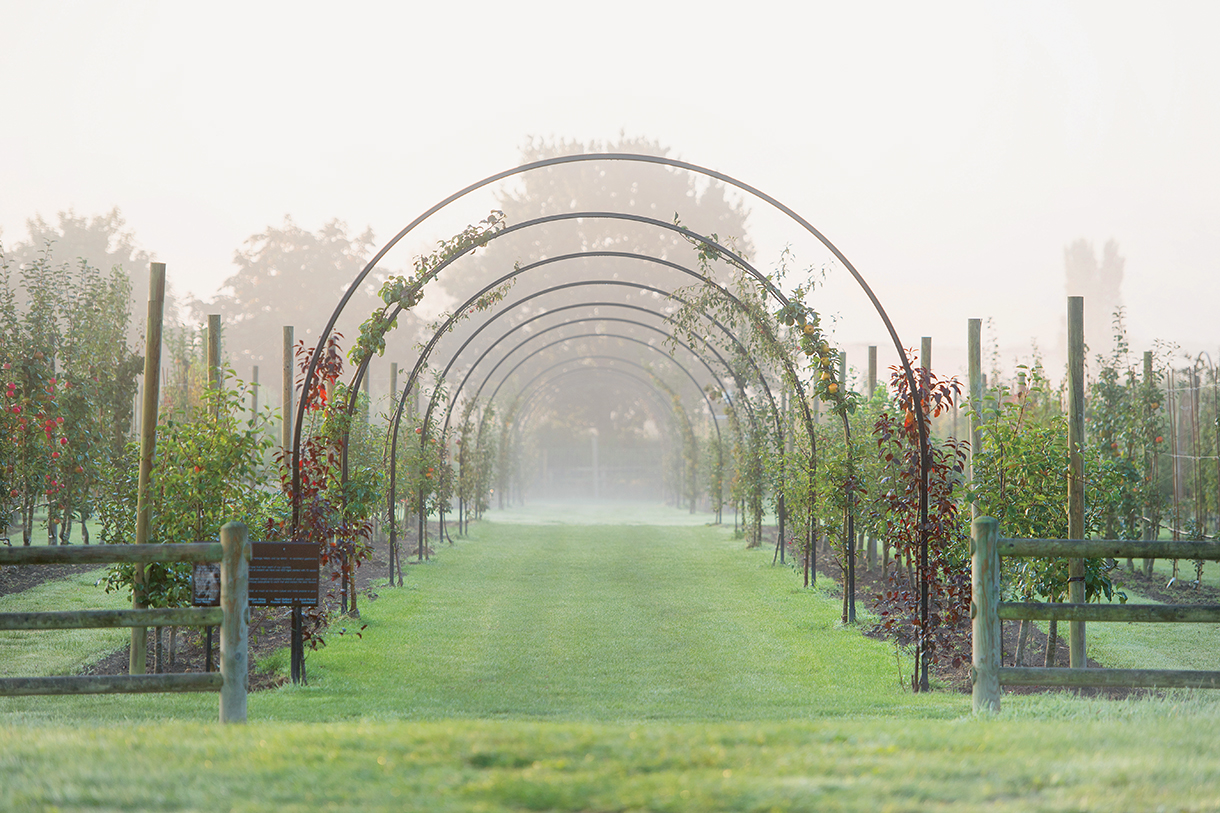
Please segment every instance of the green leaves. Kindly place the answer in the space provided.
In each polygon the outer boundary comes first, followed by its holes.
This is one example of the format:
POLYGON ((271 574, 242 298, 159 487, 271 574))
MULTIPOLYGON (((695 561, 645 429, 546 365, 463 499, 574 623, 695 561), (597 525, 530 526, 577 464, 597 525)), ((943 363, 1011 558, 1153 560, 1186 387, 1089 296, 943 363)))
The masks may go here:
MULTIPOLYGON (((504 228, 506 221, 503 211, 493 210, 488 217, 446 240, 438 241, 438 249, 431 254, 417 257, 414 262, 414 269, 412 275, 393 275, 386 279, 378 293, 385 307, 374 310, 361 326, 359 335, 349 351, 349 361, 357 367, 374 354, 381 355, 385 348, 385 335, 396 326, 398 311, 411 309, 422 300, 424 286, 433 279, 445 265, 464 254, 486 245, 493 236, 504 228)), ((488 307, 499 299, 491 299, 488 307)))

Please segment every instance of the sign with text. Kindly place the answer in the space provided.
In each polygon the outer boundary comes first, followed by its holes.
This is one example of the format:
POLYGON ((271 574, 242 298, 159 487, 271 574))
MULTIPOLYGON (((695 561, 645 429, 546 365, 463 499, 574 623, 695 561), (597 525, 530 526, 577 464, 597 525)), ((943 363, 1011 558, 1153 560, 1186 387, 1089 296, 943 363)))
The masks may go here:
POLYGON ((220 563, 196 563, 193 568, 191 581, 192 595, 192 605, 198 607, 220 607, 220 563))
POLYGON ((319 562, 317 545, 311 543, 291 542, 264 542, 254 541, 252 545, 252 559, 249 569, 249 605, 254 606, 289 606, 296 602, 304 606, 316 606, 318 597, 319 562))

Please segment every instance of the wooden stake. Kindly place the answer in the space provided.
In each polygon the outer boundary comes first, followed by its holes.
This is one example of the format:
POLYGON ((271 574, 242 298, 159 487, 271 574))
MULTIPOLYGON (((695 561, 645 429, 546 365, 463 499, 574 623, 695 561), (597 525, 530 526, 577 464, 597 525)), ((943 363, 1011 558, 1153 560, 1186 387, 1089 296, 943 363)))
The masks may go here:
MULTIPOLYGON (((152 467, 155 453, 160 387, 160 363, 164 309, 164 300, 166 267, 164 263, 151 263, 146 335, 146 342, 141 420, 135 544, 144 544, 149 541, 151 522, 151 501, 149 496, 152 467)), ((133 627, 129 659, 129 674, 145 674, 147 666, 147 627, 133 627)), ((133 609, 142 609, 145 605, 141 599, 144 583, 144 565, 135 564, 133 578, 133 609)))
POLYGON ((972 521, 972 596, 971 607, 972 629, 972 704, 974 713, 1000 711, 1000 624, 997 612, 999 593, 1000 562, 996 547, 998 532, 998 521, 990 517, 979 517, 972 521))
POLYGON ((224 554, 221 567, 220 604, 224 614, 220 635, 222 688, 220 692, 219 717, 221 723, 247 722, 248 640, 249 601, 248 596, 248 571, 252 549, 246 524, 231 521, 220 530, 220 539, 224 554))
POLYGON ((221 318, 220 314, 208 314, 207 343, 208 386, 210 399, 209 408, 209 415, 215 421, 219 416, 219 393, 222 385, 220 371, 220 348, 221 318))
MULTIPOLYGON (((981 335, 982 319, 968 319, 968 380, 970 404, 969 420, 970 424, 970 446, 968 458, 968 481, 973 488, 975 480, 975 458, 981 448, 982 442, 981 430, 982 422, 983 375, 981 367, 981 335)), ((977 519, 979 514, 977 501, 971 501, 971 519, 977 519)))
MULTIPOLYGON (((924 692, 929 691, 929 679, 930 653, 927 647, 927 638, 930 634, 930 614, 929 555, 927 540, 925 536, 919 552, 920 617, 923 628, 919 648, 919 661, 917 665, 919 672, 919 691, 924 692)), ((929 381, 932 368, 932 337, 922 337, 921 343, 920 366, 924 372, 920 385, 921 389, 925 388, 924 382, 929 381)), ((928 425, 928 441, 931 443, 932 427, 928 425)), ((920 394, 913 394, 922 401, 920 394)))
POLYGON ((281 433, 281 445, 286 453, 291 451, 293 435, 292 426, 294 411, 294 326, 283 326, 282 386, 281 405, 282 422, 281 433))
MULTIPOLYGON (((1083 456, 1084 434, 1084 298, 1079 296, 1068 297, 1068 389, 1069 411, 1069 481, 1068 485, 1069 539, 1081 541, 1084 537, 1084 469, 1083 456)), ((1087 667, 1085 641, 1085 622, 1072 620, 1069 624, 1069 667, 1082 669, 1087 667)), ((1074 603, 1085 603, 1085 570, 1083 558, 1069 559, 1068 601, 1074 603)))

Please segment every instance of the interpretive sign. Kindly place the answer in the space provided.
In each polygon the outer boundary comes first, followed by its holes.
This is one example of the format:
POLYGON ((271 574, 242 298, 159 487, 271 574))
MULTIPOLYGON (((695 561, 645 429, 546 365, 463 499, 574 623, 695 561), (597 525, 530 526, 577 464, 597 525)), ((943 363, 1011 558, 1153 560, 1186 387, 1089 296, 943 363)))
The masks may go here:
POLYGON ((296 542, 255 542, 253 544, 253 556, 249 569, 249 605, 254 606, 289 606, 296 603, 306 606, 317 605, 319 569, 318 549, 315 544, 296 542))
POLYGON ((220 607, 220 563, 196 563, 193 568, 191 580, 192 598, 192 605, 198 607, 220 607))

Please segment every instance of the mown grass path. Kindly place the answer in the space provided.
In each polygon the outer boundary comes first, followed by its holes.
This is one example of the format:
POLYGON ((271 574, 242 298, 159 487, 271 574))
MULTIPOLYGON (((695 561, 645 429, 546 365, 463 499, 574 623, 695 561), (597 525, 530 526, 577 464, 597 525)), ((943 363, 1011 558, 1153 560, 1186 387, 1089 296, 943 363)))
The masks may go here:
MULTIPOLYGON (((900 714, 905 708, 959 714, 964 707, 950 698, 914 698, 899 689, 898 668, 892 649, 839 626, 835 603, 802 590, 790 569, 773 567, 767 551, 746 551, 722 529, 687 527, 493 524, 481 526, 472 539, 442 550, 434 562, 408 569, 411 588, 404 596, 387 589, 369 611, 366 652, 358 656, 375 693, 387 699, 387 712, 417 717, 541 717, 568 719, 787 719, 851 713, 900 714)), ((323 659, 327 680, 336 675, 323 659)))
POLYGON ((971 718, 968 697, 943 693, 914 697, 899 688, 892 650, 838 624, 838 602, 830 595, 800 589, 792 571, 772 566, 768 551, 746 551, 722 529, 686 526, 673 516, 667 526, 601 526, 486 523, 430 563, 409 568, 407 589, 384 588, 378 601, 363 603, 364 639, 332 634, 328 647, 309 656, 311 684, 252 695, 247 726, 218 726, 215 695, 81 698, 23 698, 0 700, 0 809, 572 811, 1049 810, 1220 810, 1220 704, 1211 693, 1116 703, 1063 696, 1007 697, 1000 718, 971 718))

